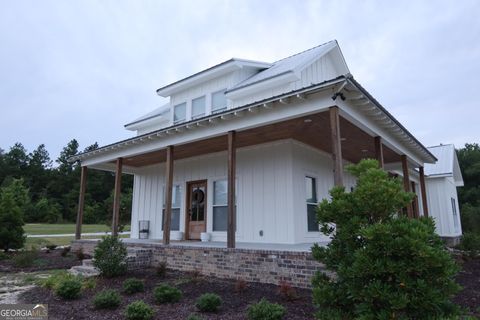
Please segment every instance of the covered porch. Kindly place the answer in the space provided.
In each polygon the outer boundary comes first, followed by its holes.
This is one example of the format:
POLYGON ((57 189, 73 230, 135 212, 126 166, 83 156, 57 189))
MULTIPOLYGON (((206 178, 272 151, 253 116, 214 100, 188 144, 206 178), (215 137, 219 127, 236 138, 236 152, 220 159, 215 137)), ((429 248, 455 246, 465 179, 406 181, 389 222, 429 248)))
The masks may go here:
MULTIPOLYGON (((81 238, 81 231, 87 173, 88 168, 114 171, 116 178, 115 182, 112 227, 113 235, 118 233, 121 176, 123 172, 134 174, 140 170, 161 164, 163 169, 161 174, 165 177, 164 202, 162 218, 163 234, 161 241, 163 245, 169 245, 173 205, 172 195, 175 176, 175 166, 178 161, 211 154, 226 152, 226 208, 227 212, 226 235, 226 248, 241 248, 252 244, 236 242, 236 235, 237 208, 235 203, 238 151, 243 149, 277 141, 289 140, 296 141, 328 155, 331 159, 331 174, 334 185, 345 186, 344 165, 350 163, 356 163, 365 158, 374 158, 378 160, 381 167, 391 171, 400 171, 403 178, 405 191, 412 191, 411 175, 418 175, 423 215, 428 215, 422 157, 417 150, 411 150, 392 137, 392 133, 377 125, 368 125, 368 120, 356 115, 359 111, 368 113, 371 108, 372 101, 364 95, 360 97, 352 90, 346 101, 331 98, 330 91, 317 91, 301 93, 238 109, 230 110, 214 116, 207 117, 134 138, 106 147, 96 155, 94 150, 92 158, 82 161, 82 171, 77 220, 76 240, 81 238)), ((406 207, 406 213, 410 217, 420 216, 419 200, 406 207)), ((209 242, 213 247, 225 246, 225 242, 209 242)), ((130 239, 131 243, 138 241, 159 243, 159 239, 155 240, 138 240, 130 239)), ((203 246, 198 242, 187 242, 187 246, 203 246)), ((281 246, 284 244, 271 244, 270 246, 281 246)), ((305 248, 300 243, 297 248, 305 248)), ((409 143, 416 142, 410 139, 409 143)))

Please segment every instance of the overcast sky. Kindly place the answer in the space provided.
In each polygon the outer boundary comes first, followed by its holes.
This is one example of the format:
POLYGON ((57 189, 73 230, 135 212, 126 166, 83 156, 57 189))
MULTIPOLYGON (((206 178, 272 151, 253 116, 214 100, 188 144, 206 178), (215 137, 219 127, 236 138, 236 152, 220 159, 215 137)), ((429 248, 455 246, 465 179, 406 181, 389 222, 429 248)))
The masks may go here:
POLYGON ((29 151, 44 142, 54 160, 69 140, 77 138, 81 149, 95 142, 104 145, 134 135, 123 128, 124 124, 161 105, 165 100, 154 93, 157 88, 233 57, 271 62, 336 38, 354 77, 426 146, 453 142, 458 148, 467 142, 480 142, 480 0, 437 1, 281 1, 216 1, 212 0, 178 1, 42 1, 0 0, 0 148, 7 150, 16 142, 22 142, 29 151))

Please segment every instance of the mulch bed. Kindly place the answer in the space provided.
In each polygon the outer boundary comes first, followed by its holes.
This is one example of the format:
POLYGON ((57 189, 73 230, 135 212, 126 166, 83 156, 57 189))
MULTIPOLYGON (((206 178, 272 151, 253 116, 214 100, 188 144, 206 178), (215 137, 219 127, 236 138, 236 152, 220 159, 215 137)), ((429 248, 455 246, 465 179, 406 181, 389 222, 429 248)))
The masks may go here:
MULTIPOLYGON (((49 290, 37 286, 19 296, 22 303, 43 303, 49 305, 49 313, 50 319, 124 319, 123 313, 127 304, 137 300, 143 300, 155 308, 155 319, 185 319, 192 313, 199 314, 195 307, 195 300, 203 293, 212 292, 221 296, 223 303, 221 310, 215 314, 200 314, 203 319, 246 319, 246 311, 249 305, 258 301, 264 297, 269 301, 282 304, 287 310, 286 319, 298 320, 303 319, 313 319, 314 309, 312 303, 311 290, 295 289, 298 299, 291 301, 285 300, 279 292, 279 286, 255 283, 248 283, 246 288, 238 293, 235 289, 236 281, 210 277, 200 277, 190 273, 168 270, 166 278, 159 277, 153 269, 140 270, 121 277, 111 279, 97 278, 97 284, 95 289, 88 289, 83 292, 80 299, 67 302, 56 296, 49 290), (122 294, 123 303, 117 310, 94 310, 92 302, 95 293, 107 288, 122 291, 122 284, 125 278, 134 277, 144 280, 145 286, 145 292, 132 295, 122 294), (153 298, 153 288, 162 283, 168 283, 182 290, 184 296, 179 303, 156 305, 153 298)), ((469 310, 469 314, 480 318, 480 258, 474 259, 459 260, 463 270, 457 275, 457 281, 464 289, 452 300, 460 306, 469 310)), ((78 264, 74 257, 69 261, 78 264)), ((54 257, 53 261, 62 260, 54 257)))
POLYGON ((313 318, 314 310, 312 305, 311 290, 295 289, 297 297, 295 301, 286 301, 278 292, 279 286, 255 283, 248 283, 245 289, 239 292, 235 290, 236 281, 220 279, 211 277, 199 277, 192 274, 172 270, 168 270, 165 278, 158 277, 154 270, 149 269, 129 274, 121 277, 110 279, 98 278, 96 288, 84 290, 80 299, 66 302, 56 296, 49 290, 40 287, 36 287, 22 294, 20 298, 24 303, 43 303, 49 305, 49 319, 124 319, 124 311, 127 304, 137 300, 143 300, 155 308, 155 319, 186 319, 190 314, 195 313, 201 315, 203 319, 246 319, 246 311, 249 305, 257 302, 264 297, 270 301, 282 304, 288 310, 285 319, 301 320, 313 318), (94 310, 93 305, 93 298, 96 293, 106 288, 122 291, 123 280, 130 277, 134 277, 144 280, 145 286, 145 292, 131 295, 122 294, 123 303, 117 310, 94 310), (182 290, 183 294, 182 300, 177 303, 156 305, 153 296, 153 288, 162 283, 168 283, 182 290), (218 313, 201 314, 196 311, 195 302, 200 295, 210 292, 216 293, 223 299, 222 309, 218 313))
POLYGON ((453 301, 459 305, 465 308, 469 311, 472 316, 476 316, 480 318, 480 258, 478 257, 475 259, 469 259, 463 260, 457 259, 462 269, 457 276, 457 283, 463 287, 462 291, 457 294, 453 301))
POLYGON ((5 260, 0 260, 0 272, 10 272, 14 273, 19 272, 31 272, 48 270, 57 269, 68 269, 75 265, 79 265, 82 263, 75 254, 70 252, 64 257, 62 254, 63 249, 57 249, 48 251, 44 250, 38 251, 38 255, 30 266, 19 267, 15 263, 14 255, 23 254, 20 252, 9 252, 10 258, 5 260))

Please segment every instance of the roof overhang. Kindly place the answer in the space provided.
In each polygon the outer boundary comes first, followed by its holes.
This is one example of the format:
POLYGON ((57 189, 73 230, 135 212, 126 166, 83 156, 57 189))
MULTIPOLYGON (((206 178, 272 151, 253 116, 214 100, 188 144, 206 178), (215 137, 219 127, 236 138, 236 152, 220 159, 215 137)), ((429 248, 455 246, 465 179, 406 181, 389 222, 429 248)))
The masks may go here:
POLYGON ((213 79, 232 72, 244 68, 264 69, 271 66, 271 64, 262 62, 233 58, 197 73, 185 78, 163 87, 156 90, 157 94, 163 97, 167 97, 180 91, 182 91, 206 81, 213 79))
MULTIPOLYGON (((222 134, 227 130, 236 130, 233 125, 229 125, 229 121, 233 119, 255 119, 254 123, 243 124, 249 126, 254 126, 256 122, 261 123, 256 117, 243 117, 264 110, 274 109, 274 106, 285 106, 291 101, 309 102, 310 95, 328 90, 324 95, 323 106, 327 107, 327 99, 332 106, 332 95, 348 88, 347 101, 341 101, 338 97, 336 103, 349 121, 353 119, 353 124, 359 117, 368 118, 369 123, 363 122, 362 127, 368 133, 385 137, 384 144, 400 154, 407 154, 411 159, 413 164, 419 166, 426 162, 435 162, 436 158, 416 139, 363 88, 349 76, 342 76, 335 79, 256 102, 187 122, 175 125, 108 145, 87 153, 81 153, 69 159, 73 161, 86 161, 90 163, 101 161, 106 161, 129 154, 138 154, 146 150, 158 150, 168 144, 186 143, 185 134, 192 132, 188 142, 204 138, 205 128, 209 128, 209 134, 222 134), (348 109, 356 113, 353 118, 348 118, 348 109), (343 107, 348 100, 349 107, 343 107), (224 122, 225 126, 216 126, 224 122), (152 146, 150 149, 142 146, 152 146)), ((317 102, 310 101, 309 111, 305 111, 298 105, 283 110, 283 117, 291 117, 300 116, 306 112, 312 112, 320 107, 317 102)), ((260 113, 261 118, 269 113, 265 111, 260 113)))

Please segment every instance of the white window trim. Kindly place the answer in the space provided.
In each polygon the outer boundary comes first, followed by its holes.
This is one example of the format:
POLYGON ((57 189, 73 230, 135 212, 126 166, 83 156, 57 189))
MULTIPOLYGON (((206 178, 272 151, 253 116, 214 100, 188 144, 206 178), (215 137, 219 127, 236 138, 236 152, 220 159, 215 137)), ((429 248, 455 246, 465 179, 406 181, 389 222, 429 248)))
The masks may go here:
MULTIPOLYGON (((179 229, 177 230, 170 230, 173 231, 182 231, 182 220, 183 204, 182 206, 183 200, 182 183, 178 182, 179 183, 173 183, 172 186, 172 210, 175 209, 179 209, 179 229), (174 195, 173 190, 177 187, 179 188, 180 196, 180 202, 179 206, 174 206, 173 199, 174 199, 174 195)), ((162 191, 163 195, 162 199, 161 220, 160 218, 161 224, 160 229, 163 234, 163 224, 164 218, 163 216, 165 208, 166 200, 165 194, 166 192, 166 186, 164 183, 162 186, 162 191)), ((184 230, 184 225, 183 228, 184 230)))
POLYGON ((305 211, 305 215, 304 217, 306 234, 310 236, 313 235, 317 235, 322 233, 319 231, 309 231, 308 228, 308 205, 318 205, 318 175, 305 172, 303 176, 303 183, 304 191, 303 189, 305 211), (317 200, 317 202, 316 203, 308 202, 306 200, 306 195, 307 191, 306 189, 305 180, 308 176, 308 178, 312 178, 314 179, 315 187, 315 196, 317 200))
POLYGON ((187 111, 188 109, 188 105, 187 101, 183 101, 185 102, 178 103, 173 106, 172 119, 172 123, 174 124, 183 123, 181 122, 186 122, 188 117, 187 111), (185 104, 185 119, 175 120, 175 110, 178 106, 182 105, 185 104))
POLYGON ((224 89, 219 90, 211 93, 210 96, 211 96, 210 103, 211 114, 215 114, 226 110, 228 109, 228 105, 227 100, 225 93, 227 89, 228 88, 224 88, 224 89), (222 108, 214 109, 213 106, 213 95, 219 93, 223 93, 225 96, 225 106, 221 107, 222 108))
MULTIPOLYGON (((217 181, 226 180, 228 184, 228 177, 224 176, 218 176, 216 177, 212 177, 208 179, 208 186, 212 192, 209 192, 209 197, 212 197, 209 200, 208 210, 209 216, 212 218, 207 219, 207 232, 217 235, 221 236, 222 235, 226 236, 228 231, 213 231, 213 208, 223 206, 228 207, 228 197, 226 205, 214 205, 214 183, 217 181)), ((240 178, 236 175, 235 182, 236 182, 235 187, 235 193, 236 217, 236 238, 241 237, 240 231, 241 229, 239 225, 241 220, 238 213, 240 212, 238 201, 239 188, 240 182, 239 183, 240 178)))
POLYGON ((207 115, 207 95, 202 95, 192 99, 191 102, 190 106, 191 112, 190 112, 192 121, 193 120, 196 119, 203 117, 207 115), (193 101, 201 98, 204 98, 204 110, 203 114, 195 115, 193 113, 193 101))

